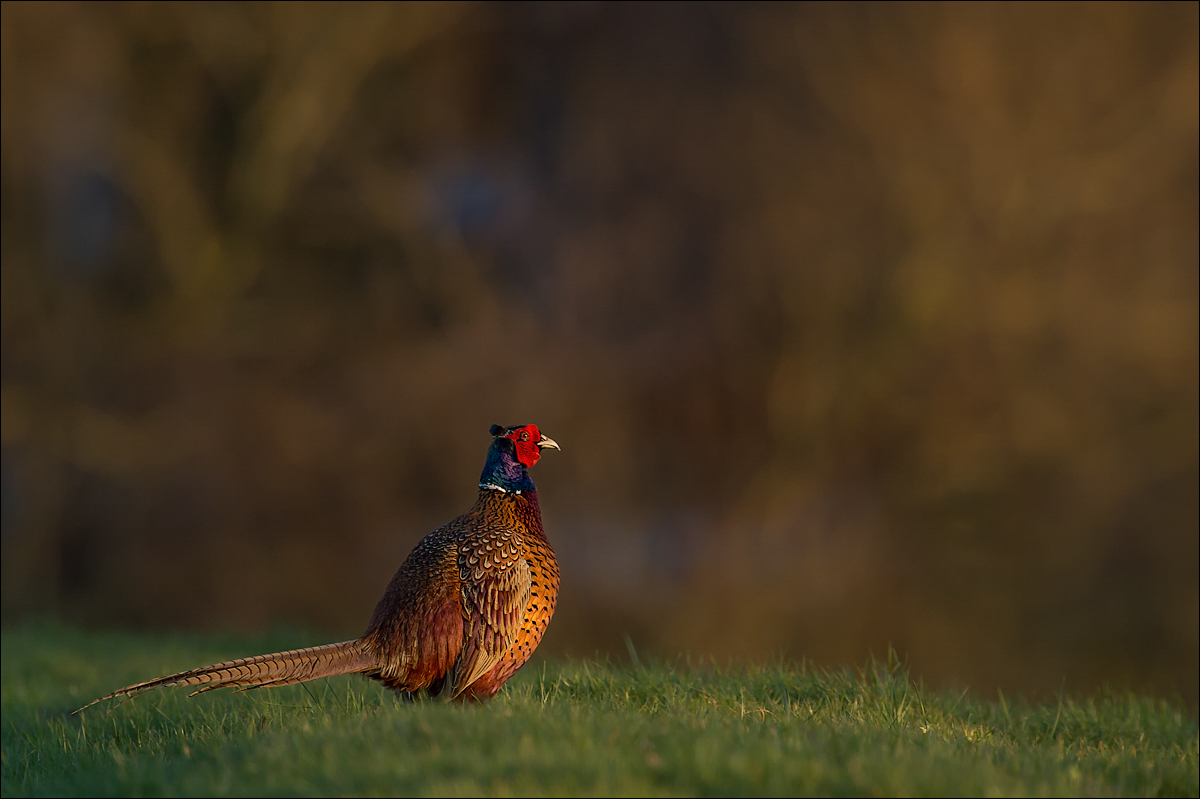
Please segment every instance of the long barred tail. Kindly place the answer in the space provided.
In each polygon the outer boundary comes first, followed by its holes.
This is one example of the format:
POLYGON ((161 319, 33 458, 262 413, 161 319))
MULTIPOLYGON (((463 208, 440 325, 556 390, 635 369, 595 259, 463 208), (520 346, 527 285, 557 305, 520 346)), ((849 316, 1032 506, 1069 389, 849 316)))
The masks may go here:
POLYGON ((188 696, 223 687, 239 687, 243 690, 286 685, 335 675, 373 672, 379 669, 378 661, 361 639, 228 661, 163 677, 126 687, 93 701, 73 712, 77 713, 99 702, 119 697, 126 697, 125 701, 147 691, 162 687, 179 686, 200 686, 188 696))

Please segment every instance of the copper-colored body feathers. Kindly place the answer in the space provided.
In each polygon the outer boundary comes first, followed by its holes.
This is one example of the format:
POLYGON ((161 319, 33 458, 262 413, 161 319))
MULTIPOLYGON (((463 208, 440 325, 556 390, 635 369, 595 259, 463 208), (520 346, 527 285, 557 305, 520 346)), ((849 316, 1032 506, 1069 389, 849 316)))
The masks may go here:
POLYGON ((145 691, 167 686, 198 686, 192 695, 221 687, 256 688, 284 685, 341 674, 361 673, 403 693, 423 691, 450 699, 484 699, 493 695, 530 657, 545 633, 557 601, 559 576, 556 559, 542 528, 537 494, 522 465, 514 466, 517 450, 505 441, 526 441, 530 429, 541 446, 558 446, 531 426, 498 429, 507 434, 493 443, 476 503, 468 512, 425 537, 399 568, 375 609, 366 633, 356 640, 229 661, 125 687, 88 704, 120 697, 132 698, 145 691), (489 468, 509 470, 494 482, 488 482, 489 468), (522 482, 512 483, 514 473, 522 482))
POLYGON ((379 657, 379 671, 370 676, 401 692, 427 690, 432 693, 481 698, 490 696, 526 661, 542 638, 556 603, 559 582, 557 562, 541 527, 536 491, 519 494, 484 489, 472 510, 426 537, 395 576, 377 607, 362 641, 379 657))

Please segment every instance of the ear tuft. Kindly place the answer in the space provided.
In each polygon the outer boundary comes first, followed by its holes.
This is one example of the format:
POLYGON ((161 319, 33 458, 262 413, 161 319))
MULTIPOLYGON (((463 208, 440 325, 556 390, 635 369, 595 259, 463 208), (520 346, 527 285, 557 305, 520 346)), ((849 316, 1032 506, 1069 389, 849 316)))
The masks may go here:
POLYGON ((507 429, 502 426, 497 424, 493 424, 490 429, 490 434, 494 437, 498 436, 503 434, 507 429))

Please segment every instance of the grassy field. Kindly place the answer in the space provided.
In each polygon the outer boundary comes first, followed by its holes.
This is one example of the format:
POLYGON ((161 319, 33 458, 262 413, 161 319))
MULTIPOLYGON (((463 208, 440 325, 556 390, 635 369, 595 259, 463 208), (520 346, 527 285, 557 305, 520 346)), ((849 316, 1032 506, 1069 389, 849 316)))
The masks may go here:
POLYGON ((1198 723, 1180 706, 1129 695, 1107 695, 1037 706, 922 690, 896 665, 872 664, 861 670, 828 671, 785 665, 733 670, 670 665, 631 668, 587 662, 529 667, 489 705, 469 706, 402 702, 359 677, 249 693, 214 692, 190 700, 178 688, 155 692, 111 710, 100 705, 76 717, 69 712, 105 691, 164 673, 231 657, 319 643, 306 635, 280 633, 261 639, 138 636, 84 633, 60 626, 38 625, 6 630, 2 638, 3 795, 322 794, 558 794, 743 795, 747 794, 1198 795, 1198 723))

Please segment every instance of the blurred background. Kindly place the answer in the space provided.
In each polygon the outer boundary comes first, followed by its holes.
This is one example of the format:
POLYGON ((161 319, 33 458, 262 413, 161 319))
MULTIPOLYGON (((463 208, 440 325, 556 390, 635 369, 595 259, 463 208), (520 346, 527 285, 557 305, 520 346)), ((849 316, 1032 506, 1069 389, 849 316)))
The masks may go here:
POLYGON ((1198 7, 1195 3, 1078 5, 492 4, 3 4, 1 29, 3 621, 52 616, 93 627, 254 630, 289 623, 343 637, 359 635, 390 576, 418 539, 471 504, 492 423, 534 422, 563 445, 534 470, 564 579, 558 614, 539 655, 628 658, 626 636, 642 656, 747 661, 783 657, 854 666, 893 647, 925 683, 1045 696, 1107 684, 1197 702, 1200 641, 1198 286, 1198 7))

